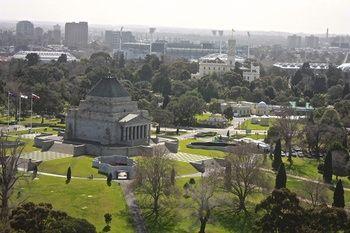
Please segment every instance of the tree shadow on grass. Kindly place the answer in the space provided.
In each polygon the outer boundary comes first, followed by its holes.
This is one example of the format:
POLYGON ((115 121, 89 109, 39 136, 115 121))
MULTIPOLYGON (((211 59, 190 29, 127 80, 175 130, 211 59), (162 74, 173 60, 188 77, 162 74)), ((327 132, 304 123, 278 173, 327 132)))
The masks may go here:
POLYGON ((144 210, 144 217, 146 224, 147 229, 149 232, 156 233, 170 232, 174 232, 176 226, 179 221, 179 218, 175 210, 173 209, 166 208, 162 208, 159 213, 159 216, 157 217, 150 211, 152 210, 144 210))
POLYGON ((253 228, 255 217, 256 217, 254 213, 248 213, 240 212, 242 213, 237 213, 231 210, 223 209, 218 209, 214 210, 213 216, 215 216, 215 222, 221 226, 234 232, 240 233, 244 233, 253 232, 253 228))

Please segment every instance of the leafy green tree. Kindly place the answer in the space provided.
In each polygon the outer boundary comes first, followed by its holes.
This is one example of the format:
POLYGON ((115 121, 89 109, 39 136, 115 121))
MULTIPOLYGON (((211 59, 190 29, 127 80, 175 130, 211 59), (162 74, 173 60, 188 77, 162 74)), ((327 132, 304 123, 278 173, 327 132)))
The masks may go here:
POLYGON ((81 219, 77 219, 69 216, 65 212, 53 210, 52 204, 44 203, 36 204, 29 202, 30 203, 25 203, 13 210, 9 220, 11 228, 17 232, 36 233, 58 232, 71 233, 75 233, 79 232, 83 233, 96 233, 96 230, 94 226, 85 220, 81 219))
POLYGON ((215 114, 217 113, 221 113, 221 105, 218 100, 214 99, 212 99, 209 105, 209 110, 210 112, 215 114))
POLYGON ((343 90, 343 98, 349 94, 350 94, 350 86, 348 82, 347 81, 344 85, 343 90))
POLYGON ((153 73, 152 69, 150 65, 146 63, 146 64, 143 65, 140 70, 139 73, 138 72, 141 81, 151 81, 153 74, 153 73))
POLYGON ((36 53, 30 53, 26 55, 26 61, 29 67, 30 66, 37 65, 39 63, 40 59, 39 55, 36 53))
POLYGON ((333 201, 332 206, 340 208, 344 208, 345 206, 344 195, 344 191, 341 179, 337 182, 334 192, 333 199, 333 201))
POLYGON ((112 215, 110 213, 106 213, 104 216, 105 222, 107 225, 111 224, 112 220, 112 215))
POLYGON ((118 68, 122 69, 123 68, 125 67, 125 62, 124 53, 120 53, 118 60, 118 68))
POLYGON ((323 178, 324 182, 329 183, 333 182, 332 181, 333 170, 332 165, 332 154, 331 150, 328 150, 327 154, 325 158, 323 169, 323 178))
POLYGON ((305 221, 305 211, 300 205, 299 200, 296 195, 287 189, 284 188, 280 189, 275 189, 270 196, 269 196, 259 204, 256 206, 255 211, 261 213, 260 218, 256 222, 254 227, 257 232, 278 232, 289 233, 302 232, 303 225, 305 221))
POLYGON ((276 171, 278 171, 281 164, 282 164, 281 151, 281 141, 279 138, 276 142, 274 150, 274 155, 272 164, 272 168, 276 171))
POLYGON ((231 120, 232 120, 234 116, 233 112, 233 108, 231 106, 227 107, 223 112, 223 116, 224 115, 226 119, 231 120))
POLYGON ((287 179, 285 167, 283 162, 282 162, 279 167, 277 175, 276 174, 275 187, 277 189, 286 188, 286 183, 287 179))
POLYGON ((66 63, 67 61, 67 55, 63 53, 62 53, 57 60, 58 63, 66 63))

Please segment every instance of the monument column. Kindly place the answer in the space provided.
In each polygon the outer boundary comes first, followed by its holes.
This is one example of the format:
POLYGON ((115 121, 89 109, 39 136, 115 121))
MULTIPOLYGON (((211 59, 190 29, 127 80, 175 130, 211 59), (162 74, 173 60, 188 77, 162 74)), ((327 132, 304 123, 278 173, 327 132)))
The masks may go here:
POLYGON ((128 127, 125 127, 124 129, 125 131, 125 135, 124 133, 125 137, 125 141, 128 141, 128 127))

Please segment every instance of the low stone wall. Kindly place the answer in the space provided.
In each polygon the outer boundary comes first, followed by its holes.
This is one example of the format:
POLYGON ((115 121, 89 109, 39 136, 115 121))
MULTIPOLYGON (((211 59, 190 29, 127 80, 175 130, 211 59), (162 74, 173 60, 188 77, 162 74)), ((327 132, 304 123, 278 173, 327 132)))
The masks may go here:
POLYGON ((86 145, 84 144, 80 145, 75 145, 73 149, 73 154, 74 156, 78 156, 86 154, 86 145))
POLYGON ((230 146, 225 146, 227 147, 221 146, 210 146, 198 145, 194 145, 188 144, 187 146, 188 148, 199 149, 214 150, 218 150, 226 152, 229 150, 230 146))
POLYGON ((52 140, 41 140, 43 141, 39 141, 41 142, 38 144, 42 146, 38 146, 36 147, 40 147, 42 151, 47 151, 51 148, 54 143, 54 141, 52 140))
POLYGON ((177 141, 166 141, 165 144, 166 148, 171 152, 173 153, 177 153, 178 151, 179 142, 177 141))

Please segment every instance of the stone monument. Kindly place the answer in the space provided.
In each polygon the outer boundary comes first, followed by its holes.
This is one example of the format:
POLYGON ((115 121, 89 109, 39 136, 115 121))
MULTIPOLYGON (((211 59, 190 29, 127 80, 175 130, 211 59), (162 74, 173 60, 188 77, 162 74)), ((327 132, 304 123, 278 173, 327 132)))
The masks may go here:
POLYGON ((150 131, 151 119, 147 110, 139 110, 136 101, 132 101, 128 93, 116 78, 112 77, 104 77, 94 86, 86 96, 85 100, 81 100, 79 106, 69 110, 66 119, 66 123, 65 140, 91 144, 96 144, 104 146, 123 147, 147 146, 150 142, 150 131))

